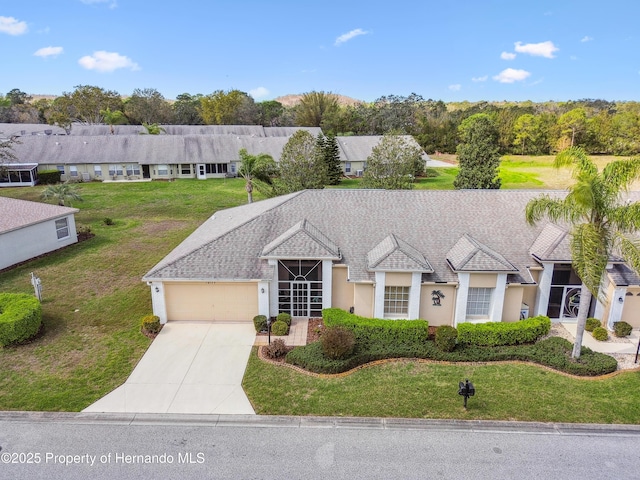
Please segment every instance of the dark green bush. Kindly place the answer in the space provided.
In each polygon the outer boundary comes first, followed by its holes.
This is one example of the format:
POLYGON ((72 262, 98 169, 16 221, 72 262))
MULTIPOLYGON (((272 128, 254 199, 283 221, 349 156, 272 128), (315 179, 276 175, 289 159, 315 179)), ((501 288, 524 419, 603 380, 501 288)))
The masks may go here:
POLYGON ((270 345, 265 346, 265 350, 266 354, 269 358, 275 359, 280 358, 287 354, 288 349, 283 339, 273 339, 270 345))
POLYGON ((57 169, 53 170, 44 170, 38 172, 38 179, 40 184, 54 185, 61 182, 61 173, 57 169))
POLYGON ((114 225, 114 223, 113 219, 109 217, 105 217, 103 220, 103 222, 106 226, 110 226, 114 225))
POLYGON ((456 346, 458 333, 455 327, 445 325, 437 327, 435 335, 435 343, 438 349, 446 352, 450 352, 454 350, 456 346))
POLYGON ((276 318, 277 321, 282 321, 286 323, 289 327, 291 324, 292 318, 290 314, 285 312, 282 312, 278 314, 276 318))
POLYGON ((280 320, 276 320, 271 326, 271 332, 273 335, 280 336, 288 335, 289 331, 289 327, 285 322, 280 320))
POLYGON ((592 335, 595 340, 602 341, 606 341, 608 338, 608 332, 605 328, 601 327, 597 327, 592 331, 592 335))
POLYGON ((323 322, 326 327, 339 326, 345 327, 353 331, 357 342, 383 342, 397 344, 403 344, 424 343, 428 338, 428 322, 424 320, 394 320, 370 318, 358 316, 336 308, 323 309, 323 322))
POLYGON ((324 353, 327 357, 337 360, 346 358, 352 354, 353 352, 356 341, 354 333, 346 327, 334 326, 326 329, 320 338, 320 342, 324 353))
POLYGON ((42 322, 42 316, 41 305, 37 298, 31 295, 26 294, 0 293, 0 346, 8 345, 25 341, 37 334, 40 329, 42 322))
POLYGON ((253 318, 253 322, 256 332, 259 333, 267 330, 267 317, 264 315, 258 315, 253 318))
POLYGON ((631 334, 632 330, 632 326, 628 323, 623 321, 619 321, 614 323, 614 332, 615 336, 620 338, 625 337, 631 334))
POLYGON ((594 328, 601 327, 601 321, 595 318, 587 318, 585 326, 585 330, 589 332, 593 332, 594 328))
POLYGON ((465 322, 458 324, 458 342, 472 345, 485 346, 516 345, 535 342, 539 338, 549 332, 551 324, 550 319, 545 316, 538 316, 514 322, 491 322, 474 324, 465 322))
POLYGON ((154 315, 145 315, 141 320, 141 328, 143 333, 156 334, 161 330, 162 325, 161 325, 159 317, 154 315))

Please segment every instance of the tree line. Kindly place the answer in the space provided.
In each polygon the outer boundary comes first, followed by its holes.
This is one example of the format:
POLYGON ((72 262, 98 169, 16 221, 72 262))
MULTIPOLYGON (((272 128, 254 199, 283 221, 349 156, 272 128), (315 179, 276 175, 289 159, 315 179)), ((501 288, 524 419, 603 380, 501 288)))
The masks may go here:
POLYGON ((303 94, 299 103, 289 107, 275 100, 257 102, 247 93, 237 90, 218 90, 208 95, 183 93, 174 100, 168 100, 153 88, 137 89, 127 98, 114 91, 95 86, 81 85, 53 99, 34 99, 17 88, 0 97, 0 123, 47 123, 69 129, 74 122, 85 124, 245 125, 321 127, 325 133, 335 135, 383 135, 389 133, 412 135, 426 152, 454 153, 461 141, 461 126, 466 119, 480 113, 489 115, 498 130, 497 142, 500 154, 552 154, 571 146, 579 146, 590 154, 635 155, 640 153, 640 102, 616 102, 588 99, 564 102, 462 102, 446 103, 412 94, 408 96, 384 96, 370 103, 359 102, 349 105, 340 104, 337 94, 313 91, 303 94))

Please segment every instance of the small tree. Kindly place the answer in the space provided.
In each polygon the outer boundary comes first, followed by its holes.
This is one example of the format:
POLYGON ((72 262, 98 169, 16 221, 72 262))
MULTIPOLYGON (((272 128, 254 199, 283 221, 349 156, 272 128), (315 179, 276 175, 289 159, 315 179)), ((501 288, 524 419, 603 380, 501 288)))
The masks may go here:
POLYGON ((471 116, 464 120, 459 127, 459 133, 462 143, 457 146, 457 154, 460 169, 453 186, 457 189, 500 189, 501 181, 498 175, 500 160, 497 128, 492 118, 487 114, 480 113, 471 116))
POLYGON ((48 185, 41 194, 41 198, 46 201, 51 200, 55 200, 59 206, 71 206, 71 201, 84 201, 80 194, 78 186, 65 183, 59 183, 61 184, 48 185))
POLYGON ((101 111, 102 116, 103 115, 105 123, 110 126, 110 132, 112 135, 115 134, 114 125, 118 125, 126 123, 126 118, 123 112, 119 110, 113 110, 113 111, 109 108, 101 111))
POLYGON ((326 166, 322 159, 322 152, 318 148, 315 139, 308 131, 302 130, 298 130, 291 137, 285 145, 280 160, 280 182, 284 191, 289 192, 293 192, 305 189, 322 189, 327 182, 326 166))
POLYGON ((239 173, 245 181, 245 187, 248 197, 248 203, 252 203, 253 199, 254 181, 256 180, 268 184, 272 184, 272 177, 277 171, 276 163, 270 155, 262 153, 257 155, 250 155, 244 148, 239 151, 239 156, 242 162, 239 169, 239 173))
POLYGON ((13 146, 18 143, 14 136, 6 140, 0 140, 0 178, 6 174, 6 163, 16 160, 16 156, 13 150, 13 146))
POLYGON ((381 140, 372 150, 371 154, 367 159, 367 167, 364 173, 362 186, 366 188, 401 189, 412 189, 416 167, 422 161, 422 151, 417 145, 409 143, 404 137, 399 135, 387 134, 381 140))
POLYGON ((150 124, 144 123, 141 125, 145 128, 145 132, 140 132, 140 134, 159 135, 162 133, 166 133, 166 130, 161 126, 155 123, 150 124))
POLYGON ((322 133, 319 133, 316 140, 317 149, 321 152, 322 161, 324 162, 327 174, 327 181, 329 185, 339 185, 343 175, 341 164, 338 144, 335 136, 331 134, 325 137, 322 133))

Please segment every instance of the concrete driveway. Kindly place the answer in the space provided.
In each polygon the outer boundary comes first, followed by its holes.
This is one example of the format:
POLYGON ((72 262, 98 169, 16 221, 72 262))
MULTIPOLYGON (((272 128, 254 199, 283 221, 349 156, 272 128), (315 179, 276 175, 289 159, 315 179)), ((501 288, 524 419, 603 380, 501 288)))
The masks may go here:
POLYGON ((254 325, 250 323, 169 322, 163 328, 124 384, 85 409, 84 412, 156 413, 221 414, 256 414, 241 386, 243 376, 255 337, 254 325))

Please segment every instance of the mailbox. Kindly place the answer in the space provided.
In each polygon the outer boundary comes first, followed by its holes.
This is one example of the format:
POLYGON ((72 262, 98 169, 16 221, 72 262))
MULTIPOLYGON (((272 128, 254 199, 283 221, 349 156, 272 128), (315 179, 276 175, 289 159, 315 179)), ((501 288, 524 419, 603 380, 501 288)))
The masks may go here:
POLYGON ((464 397, 464 407, 467 408, 467 399, 471 396, 475 396, 475 388, 473 384, 467 379, 463 382, 459 382, 459 389, 458 394, 464 397))

